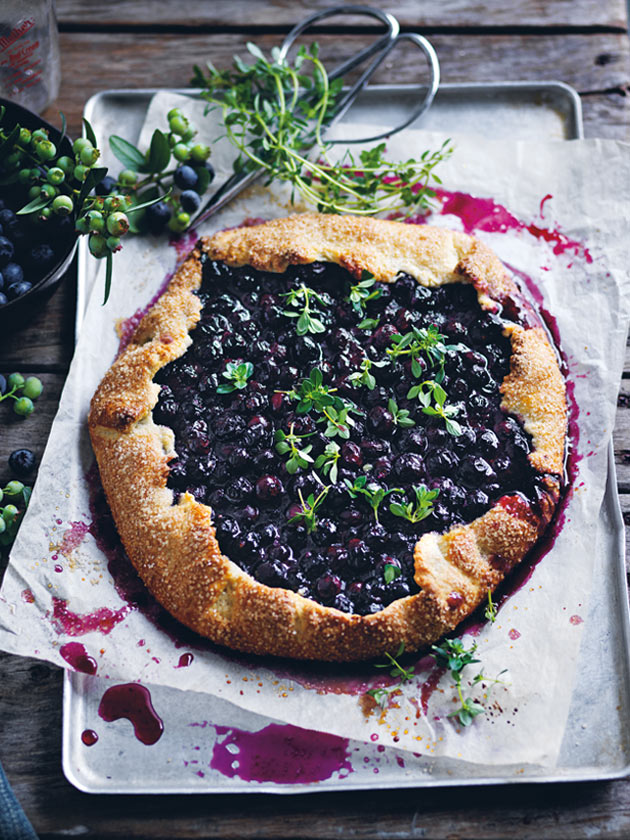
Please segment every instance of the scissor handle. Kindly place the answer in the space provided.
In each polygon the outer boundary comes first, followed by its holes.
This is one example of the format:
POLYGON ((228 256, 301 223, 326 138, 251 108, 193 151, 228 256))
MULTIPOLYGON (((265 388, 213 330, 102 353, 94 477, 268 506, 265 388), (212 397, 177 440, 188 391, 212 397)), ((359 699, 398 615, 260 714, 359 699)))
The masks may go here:
POLYGON ((328 73, 328 79, 333 80, 345 74, 374 54, 382 52, 385 48, 393 44, 399 33, 399 25, 397 20, 394 16, 379 9, 361 5, 347 6, 343 5, 316 12, 305 18, 293 27, 285 38, 280 48, 280 60, 284 59, 298 37, 316 23, 324 19, 341 15, 367 16, 375 18, 385 24, 386 30, 384 34, 373 43, 345 61, 328 73))
POLYGON ((433 102, 440 83, 440 70, 437 55, 433 47, 427 39, 416 33, 400 33, 385 47, 382 52, 358 81, 362 82, 358 90, 354 91, 355 85, 349 93, 353 96, 346 96, 335 114, 333 122, 335 122, 343 116, 349 108, 360 89, 367 86, 367 82, 379 65, 398 43, 402 40, 409 40, 421 49, 427 57, 430 73, 430 81, 424 96, 419 103, 402 123, 379 134, 368 137, 353 139, 326 140, 333 145, 337 143, 352 144, 374 142, 391 136, 399 132, 408 126, 426 112, 433 102))

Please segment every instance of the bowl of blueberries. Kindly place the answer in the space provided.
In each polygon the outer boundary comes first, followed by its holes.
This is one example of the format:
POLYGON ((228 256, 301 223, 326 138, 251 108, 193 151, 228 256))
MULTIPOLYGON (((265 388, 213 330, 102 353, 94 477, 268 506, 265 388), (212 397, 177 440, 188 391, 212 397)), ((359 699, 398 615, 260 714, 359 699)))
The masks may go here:
POLYGON ((41 191, 49 185, 54 188, 55 167, 48 165, 47 160, 62 153, 72 159, 72 142, 57 129, 32 112, 14 103, 0 98, 0 108, 3 112, 1 128, 5 139, 12 140, 10 153, 2 155, 3 140, 0 136, 0 329, 16 328, 30 318, 48 297, 63 277, 74 255, 78 235, 75 229, 74 214, 57 214, 46 208, 22 215, 20 210, 33 203, 35 189, 41 191), (19 125, 19 133, 14 129, 19 125))

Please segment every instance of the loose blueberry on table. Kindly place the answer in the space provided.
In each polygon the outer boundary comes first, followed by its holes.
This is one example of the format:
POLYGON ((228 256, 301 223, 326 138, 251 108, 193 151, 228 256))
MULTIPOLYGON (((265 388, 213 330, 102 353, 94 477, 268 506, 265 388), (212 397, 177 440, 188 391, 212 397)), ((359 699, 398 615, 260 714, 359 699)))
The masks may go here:
POLYGON ((532 443, 518 420, 501 410, 500 385, 510 368, 511 349, 500 314, 482 310, 471 284, 454 283, 431 289, 402 273, 392 284, 377 283, 367 275, 359 282, 337 264, 317 263, 288 269, 283 275, 230 266, 205 259, 200 296, 203 308, 188 351, 155 375, 161 389, 153 418, 174 430, 177 458, 171 462, 168 483, 177 497, 186 491, 212 508, 220 550, 262 584, 289 589, 344 612, 367 615, 419 590, 414 581, 413 545, 427 531, 445 532, 454 525, 474 520, 505 494, 518 492, 535 504, 537 479, 527 459, 532 443))

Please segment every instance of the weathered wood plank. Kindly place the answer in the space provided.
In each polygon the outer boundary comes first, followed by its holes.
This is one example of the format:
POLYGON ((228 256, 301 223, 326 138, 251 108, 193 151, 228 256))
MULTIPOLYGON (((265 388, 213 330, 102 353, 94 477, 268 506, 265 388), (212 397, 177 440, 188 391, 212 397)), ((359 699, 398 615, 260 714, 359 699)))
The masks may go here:
MULTIPOLYGON (((332 0, 309 0, 308 4, 291 0, 274 0, 272 4, 242 0, 187 0, 184 15, 181 5, 160 0, 119 0, 115 3, 87 3, 82 0, 57 0, 58 19, 61 25, 84 26, 143 26, 147 25, 205 27, 233 26, 246 27, 291 27, 306 14, 338 5, 332 0)), ((499 27, 504 26, 605 27, 623 29, 626 23, 626 8, 623 0, 610 0, 602 4, 589 0, 524 0, 518 3, 501 3, 494 0, 428 0, 419 4, 416 0, 400 0, 395 3, 378 3, 378 7, 395 15, 404 27, 499 27)))
MULTIPOLYGON (((43 394, 35 401, 35 411, 26 419, 15 414, 12 408, 13 400, 5 400, 0 405, 0 486, 4 486, 7 480, 15 477, 9 470, 7 460, 10 453, 16 449, 27 448, 33 451, 39 465, 49 434, 51 425, 57 411, 59 399, 65 379, 65 373, 52 374, 35 371, 33 375, 38 375, 44 386, 43 394)), ((0 372, 6 375, 12 368, 0 368, 0 372)), ((32 484, 33 477, 24 483, 32 484)))
MULTIPOLYGON (((630 141, 630 95, 626 87, 618 91, 582 96, 583 121, 585 137, 590 138, 603 138, 630 141)), ((628 369, 630 371, 630 361, 628 369)))
POLYGON ((74 330, 74 305, 76 278, 76 271, 72 267, 49 300, 38 309, 33 319, 20 328, 18 332, 6 331, 0 332, 0 371, 18 369, 22 367, 52 370, 66 370, 73 352, 74 330))
MULTIPOLYGON (((189 81, 193 63, 203 64, 209 58, 218 66, 227 66, 235 53, 244 54, 247 36, 221 33, 210 37, 196 35, 118 34, 114 40, 107 34, 64 33, 61 37, 62 63, 62 94, 58 102, 46 112, 54 122, 59 108, 67 115, 71 135, 79 131, 81 114, 85 101, 99 90, 114 87, 185 87, 189 81)), ((449 82, 500 80, 540 80, 554 78, 567 82, 581 91, 602 92, 624 88, 630 81, 630 43, 626 35, 595 34, 588 37, 574 35, 570 36, 499 35, 467 37, 440 35, 432 39, 440 57, 443 80, 449 82), (603 64, 599 58, 605 55, 611 58, 603 64)), ((604 101, 588 97, 589 128, 593 128, 595 136, 619 136, 628 110, 626 105, 619 110, 614 107, 623 97, 604 101)), ((395 56, 389 59, 375 81, 411 83, 418 78, 416 55, 411 63, 395 56)), ((332 62, 366 43, 366 36, 345 36, 343 45, 334 35, 320 39, 324 59, 332 62)), ((256 40, 266 51, 279 42, 278 37, 267 35, 256 40)))

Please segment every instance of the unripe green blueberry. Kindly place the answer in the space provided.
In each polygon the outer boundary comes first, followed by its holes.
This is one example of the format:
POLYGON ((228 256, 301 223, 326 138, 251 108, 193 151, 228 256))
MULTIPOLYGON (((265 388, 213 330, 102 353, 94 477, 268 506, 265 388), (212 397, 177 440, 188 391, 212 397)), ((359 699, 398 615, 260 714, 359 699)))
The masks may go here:
POLYGON ((56 166, 49 169, 46 175, 47 180, 50 184, 57 185, 61 184, 65 179, 65 173, 60 167, 56 166))
POLYGON ((138 179, 137 173, 129 169, 125 169, 119 174, 118 181, 120 185, 127 186, 131 186, 135 185, 138 179))
POLYGON ((38 197, 40 196, 40 187, 36 185, 35 185, 30 188, 28 192, 28 196, 29 200, 33 200, 38 197))
POLYGON ((73 211, 74 207, 72 199, 66 195, 59 195, 54 200, 52 204, 52 209, 55 214, 61 216, 67 216, 73 211))
POLYGON ((30 415, 33 411, 34 407, 33 403, 31 399, 25 396, 23 396, 13 403, 13 409, 15 413, 21 416, 26 417, 30 415))
POLYGON ((203 164, 209 157, 211 152, 210 147, 204 144, 197 144, 192 147, 191 152, 191 160, 195 163, 203 164))
POLYGON ((190 150, 189 146, 183 143, 177 143, 174 147, 172 151, 173 154, 176 159, 181 162, 185 162, 189 159, 190 155, 190 150))
POLYGON ((0 489, 0 502, 2 501, 3 497, 3 491, 1 487, 0 489))
POLYGON ((175 214, 168 222, 168 226, 173 232, 180 233, 186 230, 190 223, 190 215, 187 213, 182 211, 175 214))
POLYGON ((122 249, 122 245, 119 237, 111 236, 106 239, 107 248, 114 253, 122 249))
POLYGON ((114 195, 106 198, 103 205, 103 208, 106 213, 118 210, 126 204, 125 197, 120 195, 114 195))
POLYGON ((105 237, 99 234, 91 234, 88 241, 89 250, 95 258, 100 258, 106 255, 107 249, 105 237))
POLYGON ((173 134, 168 134, 168 139, 169 145, 171 149, 172 150, 175 145, 179 142, 178 138, 173 134))
POLYGON ((182 142, 187 143, 197 134, 197 130, 193 127, 189 125, 189 126, 182 136, 182 142))
POLYGON ((75 164, 74 160, 68 156, 62 156, 57 159, 57 166, 67 175, 72 174, 75 164))
POLYGON ((32 136, 31 131, 24 127, 20 127, 19 140, 20 144, 26 145, 30 143, 32 136))
POLYGON ((169 110, 167 114, 167 118, 169 121, 174 118, 177 117, 182 117, 184 116, 182 111, 178 108, 174 108, 169 110))
POLYGON ((80 182, 84 182, 86 179, 89 172, 89 168, 83 165, 78 165, 74 167, 73 174, 75 179, 80 182))
POLYGON ((38 220, 44 222, 50 219, 52 214, 52 210, 50 206, 42 208, 39 214, 38 220))
POLYGON ((120 236, 125 234, 129 228, 129 221, 127 215, 121 212, 114 212, 107 217, 106 225, 109 233, 113 236, 120 236))
POLYGON ((21 169, 18 174, 18 180, 21 184, 26 185, 24 184, 30 183, 31 177, 31 169, 21 169))
POLYGON ((33 400, 38 398, 41 394, 43 390, 43 384, 39 378, 34 376, 31 376, 26 379, 23 389, 23 395, 33 400))
POLYGON ((15 168, 20 164, 23 158, 23 154, 20 150, 16 150, 9 155, 5 159, 5 163, 8 167, 15 168))
POLYGON ((48 131, 44 129, 40 128, 32 132, 31 139, 31 144, 34 146, 38 144, 39 142, 48 140, 48 131))
POLYGON ((42 161, 52 160, 57 154, 56 146, 49 140, 41 140, 35 147, 35 155, 42 161))
POLYGON ((87 218, 84 216, 77 218, 75 225, 75 229, 78 233, 82 234, 86 234, 90 232, 89 224, 87 218))
POLYGON ((102 233, 105 228, 105 221, 102 213, 96 210, 91 210, 86 214, 86 218, 88 225, 90 233, 102 233))
POLYGON ((3 517, 1 515, 0 518, 0 534, 4 533, 6 529, 6 523, 3 517))
POLYGON ((19 495, 24 490, 24 484, 20 481, 16 479, 9 481, 5 488, 6 495, 12 496, 19 495))
POLYGON ((10 523, 15 519, 18 514, 18 510, 16 506, 12 504, 7 504, 2 511, 2 517, 5 523, 10 523))
POLYGON ((58 195, 58 188, 48 183, 43 183, 40 188, 40 194, 42 198, 53 198, 58 195))
POLYGON ((19 389, 23 387, 25 383, 25 379, 20 372, 15 372, 10 374, 7 380, 8 389, 11 390, 15 388, 19 389))
POLYGON ((93 148, 91 141, 84 137, 79 137, 74 141, 73 146, 73 151, 75 155, 79 156, 84 148, 93 148))
POLYGON ((188 120, 182 115, 177 115, 169 119, 169 128, 171 132, 180 136, 185 134, 189 127, 188 120))
POLYGON ((94 165, 98 159, 100 155, 100 151, 92 146, 82 149, 79 156, 81 163, 89 167, 94 165))
POLYGON ((32 181, 36 181, 40 179, 42 175, 40 169, 36 168, 32 168, 30 171, 31 179, 32 181))

